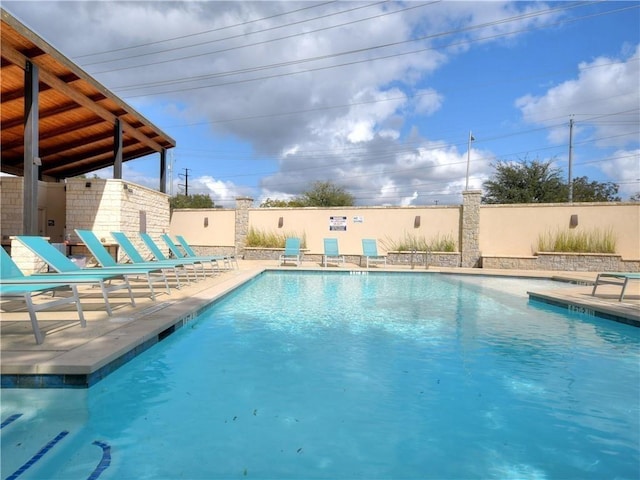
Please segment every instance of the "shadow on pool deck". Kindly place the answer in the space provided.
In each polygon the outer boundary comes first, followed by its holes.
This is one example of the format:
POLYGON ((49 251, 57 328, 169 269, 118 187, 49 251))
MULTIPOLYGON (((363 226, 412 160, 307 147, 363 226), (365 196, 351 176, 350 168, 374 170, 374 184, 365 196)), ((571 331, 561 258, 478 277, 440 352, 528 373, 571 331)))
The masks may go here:
MULTIPOLYGON (((171 295, 157 291, 156 302, 150 299, 146 282, 133 280, 133 284, 137 307, 131 307, 126 293, 109 296, 113 301, 113 316, 109 318, 104 310, 104 303, 98 290, 87 287, 81 289, 82 306, 87 320, 87 328, 80 328, 75 307, 69 306, 39 312, 38 316, 42 330, 47 333, 42 345, 36 345, 23 301, 3 300, 0 321, 0 359, 3 387, 85 387, 96 382, 124 363, 151 346, 190 320, 199 310, 267 269, 276 269, 273 261, 240 261, 240 268, 184 286, 181 290, 171 288, 171 295)), ((628 287, 624 302, 618 302, 619 287, 610 286, 599 287, 597 296, 591 297, 591 286, 597 274, 585 272, 554 272, 445 268, 428 268, 427 273, 482 275, 494 275, 510 277, 550 278, 577 283, 574 287, 530 293, 531 298, 579 311, 640 325, 640 282, 634 282, 628 287)), ((408 267, 374 267, 369 271, 410 271, 424 274, 425 268, 412 270, 408 267)), ((306 262, 300 267, 282 267, 283 270, 326 270, 314 263, 306 262)), ((347 263, 346 267, 328 267, 329 271, 367 270, 347 263)))

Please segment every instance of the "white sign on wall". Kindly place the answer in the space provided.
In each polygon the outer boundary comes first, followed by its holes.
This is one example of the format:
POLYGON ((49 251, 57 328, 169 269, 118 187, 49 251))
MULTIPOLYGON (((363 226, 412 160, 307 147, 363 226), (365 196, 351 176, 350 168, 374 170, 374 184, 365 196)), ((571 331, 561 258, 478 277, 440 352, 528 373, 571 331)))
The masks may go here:
POLYGON ((329 231, 347 231, 347 216, 330 216, 329 227, 329 231))

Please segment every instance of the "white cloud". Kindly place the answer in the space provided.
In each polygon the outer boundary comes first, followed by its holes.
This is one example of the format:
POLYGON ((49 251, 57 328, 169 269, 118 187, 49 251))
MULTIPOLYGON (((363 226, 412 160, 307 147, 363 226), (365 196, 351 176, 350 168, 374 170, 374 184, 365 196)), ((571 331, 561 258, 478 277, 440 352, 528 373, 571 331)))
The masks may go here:
MULTIPOLYGON (((209 192, 216 203, 225 204, 238 195, 290 199, 308 188, 314 180, 331 180, 356 195, 359 204, 407 204, 458 203, 465 184, 467 152, 445 142, 411 133, 417 117, 436 119, 447 106, 447 99, 429 79, 454 56, 479 43, 461 44, 457 47, 433 48, 448 43, 506 34, 491 41, 503 43, 518 42, 518 30, 549 24, 565 14, 557 13, 502 23, 500 19, 547 10, 548 4, 500 1, 484 2, 442 2, 364 22, 358 19, 418 5, 411 2, 379 4, 306 23, 304 19, 345 11, 365 4, 336 2, 281 17, 273 16, 306 4, 274 2, 4 2, 14 11, 28 17, 35 30, 90 72, 101 72, 96 78, 142 111, 162 112, 177 124, 207 121, 212 138, 237 141, 255 156, 241 165, 249 171, 261 159, 277 160, 279 171, 262 178, 257 192, 221 179, 214 173, 190 179, 190 193, 209 192), (87 58, 79 55, 145 43, 150 45, 87 58), (463 31, 455 36, 401 43, 436 32, 463 31), (97 60, 141 55, 116 62, 90 65, 97 60), (131 69, 108 70, 157 61, 167 62, 131 69), (484 30, 463 30, 480 22, 489 25, 484 30), (176 92, 142 97, 136 95, 171 90, 176 92), (185 37, 171 42, 153 43, 158 39, 185 37), (360 51, 354 54, 331 56, 347 50, 360 51), (254 24, 246 20, 270 17, 254 24), (418 54, 404 55, 407 51, 422 49, 418 54), (316 29, 312 35, 292 36, 316 29), (322 56, 327 57, 309 62, 305 59, 322 56), (389 45, 380 49, 369 48, 376 45, 389 45), (167 82, 157 87, 149 82, 167 82), (341 28, 324 28, 341 23, 341 28)), ((542 96, 525 95, 516 102, 528 122, 547 125, 547 118, 577 114, 574 104, 597 108, 596 114, 609 113, 628 105, 638 105, 638 48, 631 54, 627 53, 619 66, 603 66, 616 59, 599 58, 583 65, 578 77, 550 89, 542 96), (620 93, 594 103, 593 97, 612 84, 620 93)), ((489 175, 491 152, 472 149, 469 187, 478 189, 489 175)), ((610 144, 621 127, 599 122, 583 126, 577 116, 577 132, 609 137, 610 144)), ((138 183, 157 189, 157 180, 125 166, 124 176, 138 183)), ((201 163, 197 171, 207 168, 216 171, 212 163, 201 163)), ((617 148, 632 148, 621 142, 617 148)))
POLYGON ((432 88, 422 89, 416 91, 417 102, 415 108, 416 113, 427 115, 431 115, 441 108, 445 97, 432 88))
POLYGON ((599 168, 611 178, 615 179, 619 186, 619 194, 623 199, 640 192, 640 149, 632 150, 618 150, 612 155, 610 160, 600 163, 599 168))
POLYGON ((543 96, 526 95, 516 100, 516 106, 521 109, 525 121, 550 127, 549 140, 553 143, 567 143, 568 133, 567 124, 554 128, 560 118, 574 117, 574 143, 583 149, 585 145, 592 145, 601 149, 588 154, 596 158, 601 157, 600 161, 587 163, 601 171, 612 181, 620 186, 620 194, 624 199, 637 192, 640 178, 640 150, 632 148, 638 145, 638 109, 640 98, 640 44, 631 49, 625 47, 620 58, 599 57, 590 62, 579 63, 580 72, 577 77, 550 88, 543 96))
POLYGON ((190 183, 190 193, 208 194, 213 200, 215 205, 219 205, 227 207, 231 207, 235 205, 235 198, 242 195, 239 188, 231 182, 225 182, 214 178, 210 176, 201 176, 191 180, 190 183))
POLYGON ((416 191, 415 190, 411 196, 402 198, 400 202, 400 206, 410 206, 418 197, 418 192, 416 191))
MULTIPOLYGON (((557 125, 560 119, 564 119, 568 122, 570 116, 574 116, 576 128, 575 133, 589 135, 598 146, 616 146, 621 147, 637 141, 637 109, 640 102, 640 45, 625 58, 615 58, 599 57, 592 61, 579 63, 579 76, 551 88, 543 95, 526 95, 516 99, 516 105, 521 111, 526 122, 549 126, 557 125), (636 119, 636 123, 628 121, 636 119)), ((551 128, 548 139, 555 143, 563 143, 567 141, 567 128, 564 124, 560 127, 551 128)))

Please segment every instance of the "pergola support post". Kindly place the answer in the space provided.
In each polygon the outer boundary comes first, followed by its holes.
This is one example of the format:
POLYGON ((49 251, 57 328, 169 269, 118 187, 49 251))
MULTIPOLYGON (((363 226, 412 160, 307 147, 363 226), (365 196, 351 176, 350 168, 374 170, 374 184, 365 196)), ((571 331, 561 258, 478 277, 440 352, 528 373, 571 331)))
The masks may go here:
POLYGON ((38 168, 40 164, 38 140, 39 142, 39 71, 38 66, 27 60, 25 67, 24 86, 25 95, 24 112, 24 133, 23 206, 23 235, 38 235, 38 168))
POLYGON ((114 125, 114 156, 113 179, 122 179, 123 146, 122 143, 123 131, 121 122, 119 118, 116 118, 114 125))
POLYGON ((167 165, 166 161, 167 153, 167 149, 162 148, 160 152, 160 182, 159 189, 161 193, 167 193, 167 184, 166 179, 167 165))

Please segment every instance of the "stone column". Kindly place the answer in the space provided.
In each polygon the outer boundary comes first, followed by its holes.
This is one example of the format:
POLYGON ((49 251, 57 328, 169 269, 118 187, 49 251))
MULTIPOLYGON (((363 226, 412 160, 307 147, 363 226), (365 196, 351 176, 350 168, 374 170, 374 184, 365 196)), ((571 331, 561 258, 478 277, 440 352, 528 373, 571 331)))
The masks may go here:
POLYGON ((241 258, 244 258, 244 250, 249 227, 249 208, 251 208, 253 204, 253 199, 249 197, 236 197, 235 222, 235 245, 236 255, 241 258))
POLYGON ((462 193, 463 197, 463 201, 461 233, 461 267, 473 268, 474 267, 480 267, 481 257, 479 246, 480 212, 480 207, 482 192, 481 190, 467 190, 462 193))

